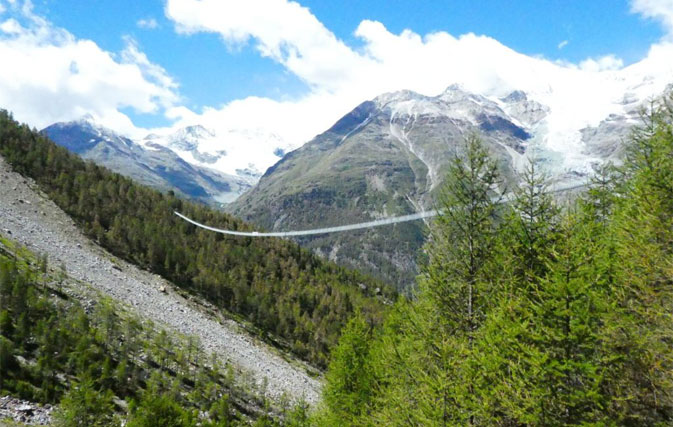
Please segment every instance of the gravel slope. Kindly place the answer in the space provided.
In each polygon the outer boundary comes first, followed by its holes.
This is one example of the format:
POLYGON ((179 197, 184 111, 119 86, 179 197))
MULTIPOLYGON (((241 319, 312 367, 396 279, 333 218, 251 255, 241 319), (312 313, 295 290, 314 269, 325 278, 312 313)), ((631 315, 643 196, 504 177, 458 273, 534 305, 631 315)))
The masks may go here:
POLYGON ((134 308, 138 314, 183 334, 196 336, 207 353, 215 353, 223 360, 251 374, 258 384, 267 383, 267 395, 277 401, 284 393, 294 398, 304 397, 308 403, 316 403, 319 399, 321 385, 320 381, 310 376, 298 363, 290 364, 279 355, 277 351, 247 334, 232 320, 219 319, 206 313, 213 311, 208 304, 187 300, 174 291, 175 287, 161 278, 114 257, 85 237, 76 227, 71 219, 52 202, 45 197, 29 179, 11 171, 11 167, 0 156, 0 232, 37 253, 47 254, 51 265, 56 266, 64 265, 71 277, 88 283, 109 296, 134 308))

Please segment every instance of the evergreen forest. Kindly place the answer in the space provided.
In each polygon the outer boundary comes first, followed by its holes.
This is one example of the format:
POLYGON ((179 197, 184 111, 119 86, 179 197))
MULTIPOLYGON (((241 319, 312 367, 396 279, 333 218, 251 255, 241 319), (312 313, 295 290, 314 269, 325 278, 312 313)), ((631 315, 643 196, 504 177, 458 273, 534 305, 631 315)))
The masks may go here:
POLYGON ((355 271, 345 269, 330 263, 286 240, 227 237, 195 227, 173 214, 178 211, 199 222, 226 229, 249 230, 249 226, 226 214, 198 204, 181 200, 171 193, 165 194, 135 183, 130 179, 83 160, 27 126, 18 124, 7 111, 0 111, 0 154, 18 172, 33 179, 52 200, 75 220, 84 232, 115 255, 163 277, 188 291, 197 293, 216 305, 248 321, 270 340, 320 368, 326 367, 330 349, 337 343, 340 330, 355 311, 359 311, 376 324, 381 321, 385 301, 394 299, 392 288, 355 271))
POLYGON ((289 425, 302 425, 306 417, 306 405, 302 403, 282 408, 272 405, 254 383, 246 380, 230 366, 220 366, 217 358, 203 353, 194 339, 173 334, 137 317, 108 299, 99 296, 83 303, 68 292, 73 286, 80 286, 61 269, 49 267, 46 257, 37 256, 5 239, 0 239, 0 396, 8 394, 34 402, 58 404, 52 420, 54 426, 139 426, 217 426, 256 425, 260 426, 289 425))
POLYGON ((230 369, 198 363, 189 343, 154 329, 102 299, 90 313, 53 285, 59 281, 39 257, 19 256, 17 248, 0 252, 0 390, 35 401, 61 403, 55 421, 64 425, 113 425, 125 418, 131 425, 228 425, 255 422, 260 425, 373 426, 417 425, 430 426, 669 426, 673 418, 673 96, 647 110, 625 145, 623 163, 598 166, 585 190, 560 197, 534 160, 521 176, 521 186, 508 193, 497 164, 476 134, 465 138, 463 154, 451 163, 437 206, 442 212, 433 225, 424 250, 424 262, 412 296, 396 296, 390 288, 357 272, 337 267, 284 240, 231 238, 201 230, 176 218, 174 210, 214 227, 247 230, 249 226, 225 214, 147 188, 72 155, 33 130, 15 122, 7 111, 0 114, 0 154, 19 172, 30 177, 95 240, 115 254, 156 273, 251 322, 261 333, 281 337, 278 343, 319 367, 327 367, 322 403, 311 412, 301 404, 274 417, 250 409, 246 402, 264 403, 254 390, 241 387, 230 369))
POLYGON ((542 426, 661 426, 673 424, 673 135, 673 102, 671 98, 643 114, 643 123, 631 134, 622 166, 600 166, 586 191, 566 203, 549 193, 550 187, 534 161, 522 177, 523 184, 508 201, 498 190, 501 182, 497 167, 476 136, 466 139, 466 155, 452 163, 441 200, 443 214, 436 222, 426 249, 429 260, 418 280, 416 296, 410 300, 400 298, 380 328, 358 314, 347 325, 330 362, 322 409, 316 416, 315 425, 542 426))

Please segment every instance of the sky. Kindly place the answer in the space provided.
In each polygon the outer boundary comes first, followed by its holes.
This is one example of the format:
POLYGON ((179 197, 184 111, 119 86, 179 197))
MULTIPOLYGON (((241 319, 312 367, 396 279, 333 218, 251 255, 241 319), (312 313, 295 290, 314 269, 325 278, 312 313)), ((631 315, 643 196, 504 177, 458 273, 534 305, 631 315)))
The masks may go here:
POLYGON ((223 133, 257 135, 262 148, 266 134, 295 148, 325 129, 361 102, 388 91, 409 89, 433 96, 456 82, 475 92, 493 94, 523 86, 535 91, 549 84, 538 77, 557 74, 579 88, 595 86, 596 76, 608 76, 629 69, 658 68, 673 55, 673 0, 510 0, 423 0, 299 0, 159 0, 155 1, 51 0, 0 0, 0 108, 11 110, 16 118, 38 128, 89 114, 107 126, 138 139, 150 132, 163 132, 198 123, 223 133))

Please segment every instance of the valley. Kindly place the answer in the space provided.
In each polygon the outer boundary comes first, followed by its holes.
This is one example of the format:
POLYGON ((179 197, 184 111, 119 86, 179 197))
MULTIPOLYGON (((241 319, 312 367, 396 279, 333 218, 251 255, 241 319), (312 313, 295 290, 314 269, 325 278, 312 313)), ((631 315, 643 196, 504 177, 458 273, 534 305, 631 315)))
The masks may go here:
POLYGON ((453 426, 488 427, 673 426, 673 0, 617 0, 609 2, 472 2, 465 0, 330 2, 318 0, 178 0, 109 2, 0 0, 0 427, 248 427, 453 426))

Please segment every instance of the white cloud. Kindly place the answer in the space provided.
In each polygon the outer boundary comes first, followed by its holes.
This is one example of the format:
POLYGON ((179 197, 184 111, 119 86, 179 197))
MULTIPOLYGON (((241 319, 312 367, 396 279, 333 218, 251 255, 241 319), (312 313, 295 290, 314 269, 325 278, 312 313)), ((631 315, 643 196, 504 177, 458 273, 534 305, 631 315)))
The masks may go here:
MULTIPOLYGON (((181 33, 207 32, 219 35, 228 46, 241 47, 252 46, 259 54, 276 62, 308 85, 308 92, 294 99, 280 101, 257 97, 248 97, 220 106, 193 111, 181 105, 176 82, 163 68, 149 60, 132 38, 125 38, 125 49, 117 55, 104 51, 92 41, 76 39, 73 35, 32 14, 29 3, 3 3, 23 15, 23 19, 0 21, 0 107, 12 109, 16 117, 38 127, 90 113, 114 129, 142 134, 119 109, 130 107, 140 112, 163 114, 174 123, 171 129, 200 123, 230 138, 225 149, 244 166, 247 158, 262 170, 276 159, 270 153, 281 143, 296 147, 328 128, 341 116, 363 101, 389 91, 408 89, 427 95, 436 95, 454 82, 470 91, 500 97, 515 89, 525 90, 541 102, 549 104, 562 120, 549 122, 552 132, 594 123, 612 112, 625 88, 646 80, 638 89, 643 93, 657 93, 659 82, 673 75, 673 46, 662 42, 653 47, 645 60, 627 67, 614 55, 587 59, 577 64, 556 62, 520 54, 489 37, 469 34, 457 37, 443 31, 421 35, 407 29, 396 35, 379 22, 364 19, 354 31, 359 47, 353 49, 326 28, 306 7, 289 0, 166 0, 165 13, 181 33), (247 141, 239 135, 253 135, 247 141)), ((632 0, 633 10, 672 27, 671 0, 632 0)), ((149 17, 136 23, 141 27, 153 27, 149 17)), ((561 50, 569 42, 563 41, 557 46, 561 50)))
POLYGON ((42 127, 57 121, 70 120, 89 113, 106 125, 127 133, 133 133, 137 130, 128 117, 119 111, 124 108, 130 108, 143 113, 156 113, 167 107, 171 107, 178 99, 176 92, 177 85, 162 68, 150 62, 130 38, 123 52, 118 55, 105 51, 92 41, 78 39, 65 30, 53 26, 41 17, 34 15, 29 2, 21 5, 17 2, 8 6, 16 17, 0 25, 0 56, 3 64, 0 68, 0 107, 11 110, 18 120, 25 121, 36 127, 42 127))
MULTIPOLYGON (((341 116, 361 102, 385 92, 407 89, 427 95, 436 95, 452 83, 459 83, 468 91, 501 97, 515 89, 522 89, 553 108, 563 120, 549 123, 553 131, 563 132, 562 128, 586 126, 604 118, 613 111, 625 87, 643 76, 632 67, 624 68, 623 61, 613 55, 588 59, 578 64, 554 62, 517 53, 491 38, 472 34, 455 37, 445 31, 422 35, 406 30, 398 34, 390 33, 381 22, 363 20, 353 34, 362 42, 359 49, 351 48, 333 34, 306 8, 291 0, 252 0, 223 2, 216 0, 168 0, 165 11, 168 18, 174 21, 177 30, 184 33, 207 32, 219 34, 229 46, 252 45, 262 55, 273 59, 310 86, 310 93, 291 101, 277 101, 255 97, 234 101, 220 108, 207 108, 200 112, 194 112, 182 107, 171 110, 171 116, 177 120, 176 126, 199 123, 226 132, 233 128, 267 129, 297 147, 326 129, 341 116)), ((659 74, 673 73, 672 65, 661 61, 650 61, 648 67, 654 67, 659 74)), ((250 158, 254 158, 260 147, 248 146, 250 158)), ((659 86, 649 85, 647 90, 656 91, 659 86)), ((568 43, 564 40, 558 47, 562 48, 568 43)), ((663 48, 669 54, 673 48, 663 48)))
POLYGON ((590 58, 581 61, 579 65, 580 69, 587 71, 596 72, 611 70, 618 70, 624 67, 623 60, 613 55, 607 55, 596 59, 590 58))
POLYGON ((144 29, 155 29, 159 27, 159 25, 155 18, 146 18, 145 19, 141 19, 136 22, 137 27, 144 29))
POLYGON ((673 38, 673 0, 631 0, 631 8, 632 12, 640 14, 644 17, 657 20, 661 22, 667 32, 667 38, 673 38))
POLYGON ((23 29, 19 23, 14 19, 10 18, 0 24, 0 31, 1 31, 6 34, 19 34, 23 29))
POLYGON ((312 86, 335 91, 346 83, 350 74, 349 70, 360 69, 364 64, 362 58, 339 40, 306 8, 293 1, 277 0, 255 0, 235 1, 205 0, 201 1, 185 0, 167 1, 166 13, 169 18, 175 21, 178 30, 185 33, 204 32, 211 32, 220 34, 224 41, 232 45, 241 45, 254 38, 258 51, 264 56, 276 60, 312 86))
POLYGON ((567 40, 562 40, 557 46, 557 47, 559 50, 562 49, 568 45, 569 41, 567 40))

